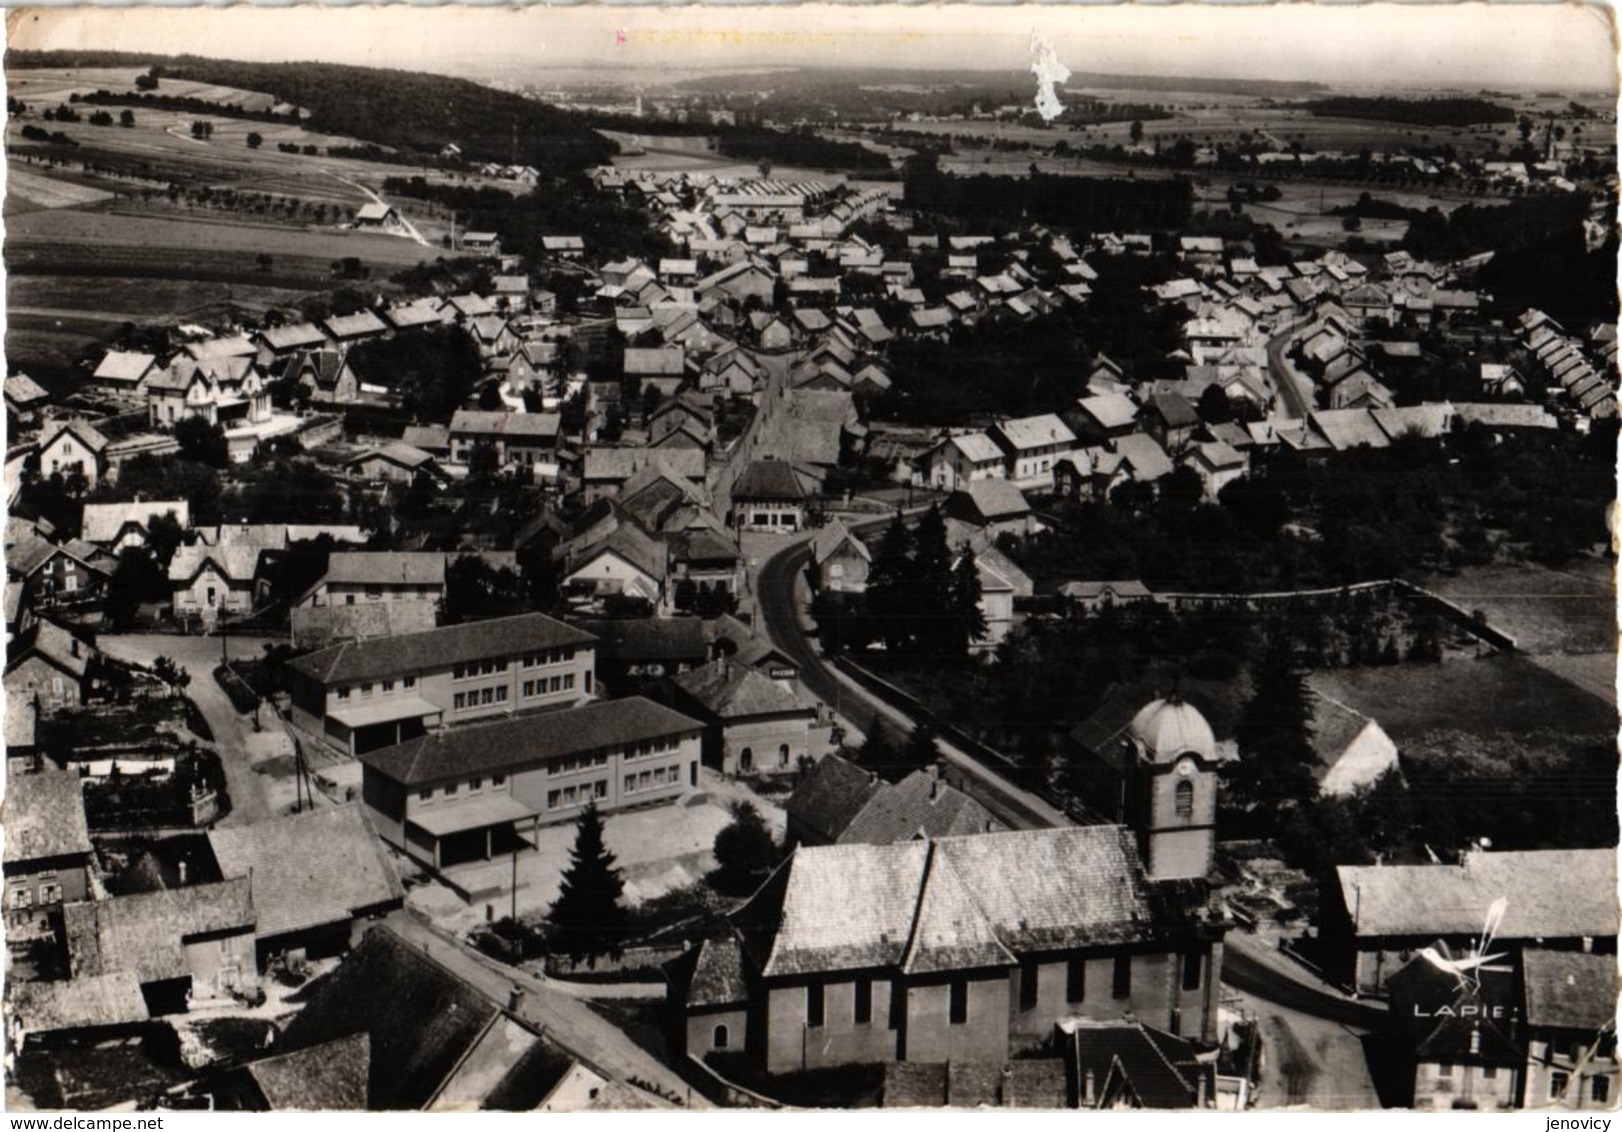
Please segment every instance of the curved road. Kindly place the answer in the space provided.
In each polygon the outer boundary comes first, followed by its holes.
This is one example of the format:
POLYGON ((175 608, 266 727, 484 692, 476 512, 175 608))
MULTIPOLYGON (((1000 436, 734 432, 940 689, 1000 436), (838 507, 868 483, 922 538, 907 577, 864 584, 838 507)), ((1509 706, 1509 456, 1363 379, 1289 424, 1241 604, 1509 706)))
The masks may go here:
POLYGON ((1305 419, 1313 406, 1297 379, 1293 366, 1283 358, 1283 352, 1287 347, 1295 330, 1301 325, 1297 322, 1289 324, 1283 332, 1268 341, 1266 348, 1269 369, 1275 385, 1286 403, 1288 416, 1293 419, 1305 419))

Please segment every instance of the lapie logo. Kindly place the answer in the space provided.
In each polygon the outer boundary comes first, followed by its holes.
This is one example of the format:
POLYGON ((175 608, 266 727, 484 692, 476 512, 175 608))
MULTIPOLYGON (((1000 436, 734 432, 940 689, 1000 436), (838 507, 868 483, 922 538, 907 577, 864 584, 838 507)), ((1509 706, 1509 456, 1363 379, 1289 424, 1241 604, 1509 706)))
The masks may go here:
POLYGON ((1477 1003, 1445 1004, 1432 1008, 1416 1003, 1412 1007, 1415 1018, 1450 1018, 1488 1020, 1510 1020, 1516 1017, 1516 1010, 1511 1006, 1477 1003))

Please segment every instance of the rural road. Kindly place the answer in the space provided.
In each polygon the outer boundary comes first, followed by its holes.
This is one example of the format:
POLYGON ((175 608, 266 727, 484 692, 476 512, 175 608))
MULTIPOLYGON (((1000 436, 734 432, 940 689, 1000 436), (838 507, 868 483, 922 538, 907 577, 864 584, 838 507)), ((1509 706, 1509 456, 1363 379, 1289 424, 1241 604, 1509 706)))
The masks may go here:
POLYGON ((710 1102, 692 1091, 687 1083, 607 1019, 576 998, 566 995, 526 972, 501 964, 438 932, 410 912, 403 910, 388 915, 385 930, 390 930, 505 1009, 515 986, 524 992, 516 1014, 591 1064, 597 1071, 627 1084, 635 1077, 683 1098, 683 1107, 710 1109, 710 1102))
MULTIPOLYGON (((195 703, 214 735, 213 746, 220 758, 232 804, 231 812, 218 823, 223 826, 246 825, 275 816, 266 788, 267 782, 250 765, 248 736, 255 735, 251 718, 239 714, 211 674, 221 659, 219 636, 184 636, 165 634, 105 635, 96 642, 99 650, 116 659, 148 667, 157 656, 167 656, 189 672, 191 679, 185 694, 195 703)), ((240 658, 260 654, 262 644, 271 643, 271 638, 234 637, 229 638, 230 655, 240 658)))
POLYGON ((1279 334, 1268 341, 1266 349, 1270 374, 1286 405, 1286 415, 1291 419, 1304 419, 1313 408, 1310 393, 1302 389, 1302 380, 1284 354, 1299 323, 1291 323, 1279 334))

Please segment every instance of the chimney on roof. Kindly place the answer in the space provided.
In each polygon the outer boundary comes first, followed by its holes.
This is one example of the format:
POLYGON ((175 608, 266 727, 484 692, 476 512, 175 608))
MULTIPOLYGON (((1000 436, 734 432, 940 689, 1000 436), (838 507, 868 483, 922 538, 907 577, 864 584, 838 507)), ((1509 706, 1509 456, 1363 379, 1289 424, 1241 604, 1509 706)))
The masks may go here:
POLYGON ((177 868, 179 884, 183 887, 187 884, 188 869, 187 862, 183 859, 178 862, 178 868, 177 868))
POLYGON ((1083 1071, 1080 1089, 1080 1102, 1083 1107, 1090 1107, 1094 1101, 1094 1076, 1090 1068, 1083 1071))
POLYGON ((70 637, 70 650, 71 656, 77 658, 80 654, 79 642, 77 638, 70 637))

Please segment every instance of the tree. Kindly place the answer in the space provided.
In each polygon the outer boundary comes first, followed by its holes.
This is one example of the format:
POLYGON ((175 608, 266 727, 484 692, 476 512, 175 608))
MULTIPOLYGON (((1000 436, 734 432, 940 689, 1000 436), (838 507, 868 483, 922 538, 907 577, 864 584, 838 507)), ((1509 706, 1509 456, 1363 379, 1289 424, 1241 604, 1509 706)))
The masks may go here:
POLYGON ((122 128, 132 128, 135 124, 135 117, 133 111, 126 108, 120 113, 119 123, 122 128))
POLYGON ((179 457, 183 460, 201 463, 214 468, 225 468, 228 462, 228 448, 223 429, 201 417, 193 416, 184 419, 175 425, 174 434, 179 447, 179 457))
POLYGON ((134 84, 137 90, 145 92, 157 89, 159 85, 159 78, 155 71, 137 75, 134 80, 134 84))
POLYGON ((1209 424, 1227 423, 1232 421, 1233 415, 1228 396, 1219 384, 1213 382, 1204 389, 1197 403, 1197 411, 1202 420, 1209 424))
POLYGON ((1130 125, 1129 130, 1129 137, 1133 144, 1137 144, 1142 141, 1144 134, 1144 128, 1141 120, 1133 120, 1130 125))
POLYGON ((932 728, 927 723, 919 722, 913 728, 900 752, 894 769, 897 781, 915 771, 932 769, 941 761, 942 755, 932 728))
POLYGON ((871 565, 863 603, 866 614, 873 627, 874 636, 884 641, 886 648, 898 648, 907 637, 905 586, 912 567, 913 536, 899 512, 880 541, 871 565))
POLYGON ((988 628, 982 603, 983 592, 976 555, 972 547, 967 547, 954 568, 951 581, 955 636, 953 643, 959 655, 966 654, 975 642, 986 638, 988 628))
POLYGON ((494 478, 500 472, 500 456, 495 446, 490 440, 480 439, 473 444, 468 456, 469 480, 485 480, 494 478))
POLYGON ((141 603, 164 602, 170 593, 166 572, 160 568, 148 548, 140 546, 129 546, 120 553, 118 564, 107 584, 104 602, 104 614, 110 626, 126 624, 138 612, 141 603))
POLYGON ((718 866, 715 881, 716 887, 727 894, 744 895, 753 888, 760 877, 776 863, 778 848, 758 809, 749 801, 739 801, 732 806, 733 821, 718 833, 714 843, 714 855, 718 866))
POLYGON ((246 135, 245 142, 248 148, 253 149, 259 149, 263 142, 263 138, 261 134, 257 132, 250 132, 246 135))
POLYGON ((953 653, 952 638, 955 632, 956 611, 953 599, 952 561, 942 510, 935 505, 920 519, 915 535, 909 594, 899 611, 909 618, 910 634, 914 647, 925 653, 953 653))
POLYGON ((1234 733, 1241 759, 1231 767, 1230 781, 1238 798, 1255 804, 1274 816, 1289 805, 1310 802, 1319 792, 1312 772, 1317 757, 1312 745, 1312 695, 1288 651, 1276 643, 1262 659, 1254 676, 1254 691, 1243 710, 1234 733))
POLYGON ((491 381, 484 384, 480 389, 477 402, 479 409, 485 411, 502 411, 505 407, 500 393, 499 382, 491 381))
POLYGON ((620 903, 625 883, 613 853, 605 846, 602 817, 592 801, 577 819, 575 843, 570 852, 570 861, 562 877, 559 894, 547 913, 553 948, 577 961, 618 954, 627 914, 620 903))
POLYGON ((199 140, 205 140, 211 137, 212 133, 212 124, 206 121, 199 120, 191 123, 190 131, 193 138, 199 140))

